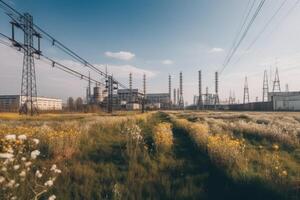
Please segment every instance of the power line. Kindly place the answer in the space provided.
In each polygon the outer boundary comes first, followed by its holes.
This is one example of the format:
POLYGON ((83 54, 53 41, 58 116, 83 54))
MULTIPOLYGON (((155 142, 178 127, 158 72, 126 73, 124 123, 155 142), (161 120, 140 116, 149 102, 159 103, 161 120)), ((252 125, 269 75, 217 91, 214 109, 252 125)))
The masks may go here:
MULTIPOLYGON (((250 49, 257 41, 264 32, 268 27, 271 23, 282 8, 287 1, 288 0, 284 0, 277 9, 273 15, 272 15, 264 26, 259 33, 246 49, 246 51, 250 50, 250 49)), ((235 64, 238 63, 243 55, 241 55, 235 63, 235 64)))
MULTIPOLYGON (((45 63, 46 63, 69 74, 81 79, 84 80, 88 81, 89 80, 89 77, 75 70, 70 68, 65 65, 61 64, 60 62, 56 61, 53 59, 42 54, 39 55, 43 58, 44 58, 44 60, 40 59, 42 61, 45 63), (50 63, 46 62, 49 61, 50 63)), ((15 50, 16 50, 14 46, 10 45, 9 43, 2 40, 0 40, 0 43, 6 45, 6 46, 11 48, 15 50)), ((90 78, 90 80, 96 84, 101 85, 105 85, 105 84, 96 80, 92 78, 90 78)), ((0 35, 10 40, 12 39, 8 36, 2 33, 0 33, 0 35)), ((19 47, 24 50, 25 50, 23 46, 22 47, 21 43, 19 47)))
POLYGON ((244 15, 241 21, 240 26, 238 29, 233 41, 232 46, 231 44, 230 50, 225 59, 226 60, 227 60, 230 54, 234 48, 235 44, 236 45, 238 38, 244 27, 246 23, 247 22, 251 12, 253 8, 256 1, 257 0, 253 0, 253 1, 249 10, 248 10, 248 8, 250 4, 250 0, 249 0, 246 7, 245 12, 246 13, 247 9, 248 11, 246 17, 245 15, 244 15))
MULTIPOLYGON (((93 65, 83 58, 59 41, 52 36, 37 25, 35 24, 32 25, 37 29, 35 30, 37 30, 42 33, 44 37, 48 39, 52 44, 54 46, 55 46, 70 56, 75 59, 79 62, 83 64, 84 66, 88 67, 99 74, 104 77, 107 77, 107 74, 103 72, 93 65)), ((7 15, 13 19, 15 17, 23 17, 23 15, 15 9, 6 3, 2 0, 0 0, 0 3, 2 3, 1 7, 8 12, 7 15)), ((122 88, 128 88, 123 84, 114 79, 113 80, 113 81, 118 83, 122 88)))
POLYGON ((286 18, 293 12, 296 7, 297 9, 297 6, 300 2, 300 0, 297 0, 288 11, 281 19, 277 24, 275 28, 270 32, 270 35, 274 33, 272 32, 276 32, 275 31, 286 18))
POLYGON ((266 29, 271 23, 272 21, 282 8, 287 1, 288 0, 284 0, 279 7, 271 17, 260 32, 259 33, 255 39, 253 40, 246 50, 246 51, 250 49, 259 38, 266 29))
POLYGON ((265 2, 265 0, 261 0, 258 6, 255 11, 254 15, 252 17, 243 33, 238 42, 235 46, 232 52, 229 52, 230 56, 229 54, 228 58, 224 61, 222 69, 220 71, 221 74, 223 71, 230 62, 233 56, 242 42, 246 36, 251 27, 255 20, 262 8, 265 2))

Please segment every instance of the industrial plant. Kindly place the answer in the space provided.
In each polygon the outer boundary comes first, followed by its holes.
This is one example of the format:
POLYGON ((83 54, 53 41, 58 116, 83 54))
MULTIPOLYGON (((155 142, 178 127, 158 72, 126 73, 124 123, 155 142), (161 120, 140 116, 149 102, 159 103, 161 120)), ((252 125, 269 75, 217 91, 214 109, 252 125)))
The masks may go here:
MULTIPOLYGON (((65 72, 88 82, 84 104, 86 107, 91 106, 95 106, 102 110, 110 113, 116 110, 142 110, 140 111, 162 109, 166 110, 175 109, 173 110, 193 109, 201 110, 205 109, 210 110, 234 110, 265 111, 295 111, 300 110, 300 92, 294 91, 289 93, 288 88, 283 93, 281 89, 278 69, 276 69, 275 77, 272 81, 272 88, 269 89, 269 84, 267 71, 264 71, 261 100, 257 97, 255 102, 250 102, 248 80, 245 76, 243 102, 241 103, 236 101, 236 97, 234 91, 230 91, 229 98, 225 100, 219 98, 219 88, 222 88, 222 81, 219 81, 219 75, 229 64, 238 46, 238 45, 229 52, 220 70, 215 71, 214 78, 214 87, 213 92, 210 92, 208 87, 203 88, 201 70, 198 71, 198 94, 194 94, 194 100, 192 105, 186 105, 183 88, 184 84, 183 73, 179 71, 179 85, 172 85, 172 77, 170 74, 166 80, 168 91, 161 93, 156 92, 152 93, 147 93, 148 89, 146 83, 146 74, 141 77, 134 77, 142 79, 143 84, 142 88, 133 88, 133 74, 129 73, 128 87, 117 80, 113 76, 106 71, 104 72, 73 51, 61 42, 38 26, 33 21, 33 17, 28 13, 22 14, 17 11, 6 3, 1 2, 11 20, 11 36, 1 33, 1 37, 7 40, 3 44, 23 53, 23 62, 21 88, 21 94, 6 95, 0 94, 0 111, 18 111, 22 114, 36 114, 40 111, 58 110, 62 110, 63 104, 62 100, 58 98, 39 97, 38 95, 35 68, 35 59, 42 59, 47 62, 51 67, 65 72), (41 40, 46 40, 55 48, 61 50, 89 70, 89 74, 87 75, 72 68, 48 56, 42 51, 41 44, 41 40), (16 31, 20 31, 24 35, 24 40, 17 39, 16 31), (96 73, 103 81, 91 77, 90 72, 96 73)), ((244 39, 241 36, 240 42, 244 39)))

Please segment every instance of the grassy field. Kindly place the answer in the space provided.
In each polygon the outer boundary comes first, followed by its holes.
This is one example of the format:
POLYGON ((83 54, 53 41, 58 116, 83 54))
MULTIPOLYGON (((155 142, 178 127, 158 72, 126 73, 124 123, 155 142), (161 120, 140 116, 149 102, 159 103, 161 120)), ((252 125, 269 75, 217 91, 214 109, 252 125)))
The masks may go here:
POLYGON ((0 113, 0 199, 159 199, 300 199, 300 113, 210 112, 194 112, 190 111, 180 112, 168 112, 151 112, 143 114, 121 112, 111 116, 104 114, 45 114, 31 118, 8 113, 0 113))

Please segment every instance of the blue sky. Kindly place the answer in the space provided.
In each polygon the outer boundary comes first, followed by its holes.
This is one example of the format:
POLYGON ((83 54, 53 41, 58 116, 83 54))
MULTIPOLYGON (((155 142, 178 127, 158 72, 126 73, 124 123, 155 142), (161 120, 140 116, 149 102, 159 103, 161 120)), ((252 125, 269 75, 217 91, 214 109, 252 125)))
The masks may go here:
MULTIPOLYGON (((118 79, 125 83, 129 82, 127 76, 130 71, 134 74, 134 87, 141 87, 141 79, 144 72, 148 75, 148 92, 167 92, 168 73, 173 76, 173 87, 178 87, 178 73, 183 70, 185 100, 191 103, 193 95, 197 93, 197 70, 201 69, 203 73, 203 85, 213 89, 214 71, 220 69, 244 15, 248 0, 117 0, 91 0, 87 1, 73 0, 10 0, 9 2, 13 7, 22 12, 30 12, 34 18, 34 22, 82 56, 102 69, 102 65, 108 65, 108 70, 118 79)), ((245 52, 246 48, 256 36, 272 15, 284 0, 267 0, 261 12, 233 60, 220 77, 220 95, 222 99, 228 98, 229 90, 234 90, 238 99, 242 99, 243 83, 244 76, 248 76, 250 95, 252 102, 257 95, 261 99, 262 78, 264 69, 275 68, 276 59, 279 71, 282 71, 282 90, 287 82, 291 90, 299 90, 300 86, 296 78, 300 73, 298 64, 300 60, 299 23, 299 4, 286 18, 285 16, 297 0, 288 0, 282 9, 264 33, 250 50, 245 52), (240 61, 236 62, 241 57, 240 61)), ((56 96, 64 99, 68 96, 84 96, 86 84, 61 72, 54 72, 45 66, 39 69, 37 60, 37 70, 39 94, 46 96, 56 96)), ((2 67, 6 73, 0 73, 0 93, 18 93, 20 86, 22 57, 13 52, 8 53, 6 49, 0 46, 10 57, 17 57, 12 60, 1 52, 0 70, 2 67), (8 84, 11 77, 15 77, 15 82, 8 84)), ((45 40, 42 44, 45 53, 64 62, 79 68, 71 59, 49 45, 45 40)), ((9 34, 9 22, 0 9, 0 31, 9 34)), ((257 0, 254 5, 259 5, 257 0)), ((86 70, 79 69, 86 73, 86 70)), ((91 75, 96 77, 96 73, 91 75)))

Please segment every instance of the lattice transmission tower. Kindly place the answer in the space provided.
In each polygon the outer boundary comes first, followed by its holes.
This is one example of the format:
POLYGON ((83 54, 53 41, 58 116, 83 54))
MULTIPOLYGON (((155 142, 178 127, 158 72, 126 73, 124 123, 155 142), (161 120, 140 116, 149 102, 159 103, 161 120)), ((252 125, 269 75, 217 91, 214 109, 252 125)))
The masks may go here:
POLYGON ((269 85, 268 81, 267 70, 264 71, 263 87, 263 96, 262 100, 263 102, 267 102, 268 100, 269 85))
POLYGON ((219 85, 218 72, 215 72, 215 95, 214 100, 215 110, 217 107, 218 104, 219 106, 219 97, 218 93, 219 85))
POLYGON ((38 44, 40 50, 40 35, 34 30, 33 25, 33 17, 29 13, 25 13, 21 20, 21 24, 13 24, 12 22, 13 28, 12 26, 13 32, 13 41, 14 39, 14 26, 21 26, 24 33, 24 49, 23 68, 22 72, 21 93, 21 106, 19 110, 20 114, 29 114, 31 115, 38 114, 37 93, 36 78, 34 58, 34 54, 39 55, 40 51, 34 48, 34 37, 38 37, 38 44))
POLYGON ((247 75, 245 78, 244 89, 243 104, 248 103, 250 102, 249 95, 249 90, 248 86, 247 75))
POLYGON ((276 68, 275 79, 274 77, 273 86, 272 92, 281 92, 280 82, 279 77, 278 68, 276 68))
POLYGON ((130 91, 129 103, 132 103, 133 101, 133 97, 132 82, 132 73, 129 73, 129 91, 130 89, 129 93, 130 91))

